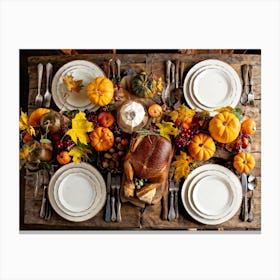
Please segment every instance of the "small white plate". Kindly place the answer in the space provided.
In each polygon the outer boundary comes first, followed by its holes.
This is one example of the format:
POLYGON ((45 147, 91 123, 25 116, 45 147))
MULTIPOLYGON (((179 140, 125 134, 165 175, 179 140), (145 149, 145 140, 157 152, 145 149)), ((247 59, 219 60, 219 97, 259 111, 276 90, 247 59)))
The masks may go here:
POLYGON ((94 183, 90 178, 82 173, 69 174, 69 175, 63 179, 59 186, 58 193, 58 197, 63 206, 73 212, 81 212, 86 210, 90 208, 94 201, 96 196, 95 188, 94 183))
POLYGON ((186 101, 191 108, 196 109, 200 111, 206 110, 210 112, 211 116, 217 114, 216 109, 223 107, 230 106, 234 108, 238 103, 240 99, 241 93, 241 84, 240 79, 238 75, 234 69, 228 64, 222 61, 214 59, 207 59, 196 64, 189 70, 185 78, 183 87, 184 95, 186 101), (225 78, 226 76, 222 79, 227 81, 229 88, 233 88, 233 92, 228 91, 227 99, 222 102, 223 106, 210 107, 216 102, 211 100, 210 104, 207 104, 207 100, 204 100, 205 104, 201 104, 192 91, 193 89, 193 83, 195 79, 197 74, 201 72, 212 68, 221 70, 218 76, 222 77, 223 73, 229 76, 229 78, 225 78))
POLYGON ((209 108, 216 108, 225 106, 228 102, 230 105, 231 98, 233 91, 232 82, 230 77, 226 72, 221 69, 215 68, 208 68, 198 73, 195 77, 193 81, 193 89, 192 87, 193 94, 200 104, 209 108))
POLYGON ((83 216, 91 212, 94 207, 96 207, 96 201, 99 201, 101 197, 101 191, 99 182, 94 174, 84 168, 75 167, 65 171, 61 174, 57 173, 57 178, 54 185, 53 189, 54 199, 57 205, 61 210, 62 211, 71 216, 83 216), (59 191, 62 181, 70 175, 70 174, 74 174, 79 176, 81 175, 86 176, 85 179, 91 182, 91 187, 94 189, 91 191, 95 193, 95 197, 90 206, 86 209, 79 211, 76 210, 71 207, 66 207, 61 200, 59 196, 59 191))
MULTIPOLYGON (((98 170, 90 164, 86 163, 80 163, 76 164, 70 163, 63 166, 55 172, 50 181, 48 188, 48 192, 49 200, 55 212, 59 215, 65 219, 70 221, 77 222, 85 221, 93 217, 104 207, 106 199, 106 185, 104 180, 102 176, 98 170), (62 196, 66 202, 70 203, 70 207, 64 201, 65 207, 60 205, 55 198, 55 192, 54 188, 58 179, 64 178, 62 174, 67 171, 71 172, 75 175, 75 171, 79 171, 76 173, 80 174, 82 169, 84 174, 88 176, 88 174, 94 174, 98 183, 96 186, 96 190, 100 189, 100 197, 97 190, 96 197, 92 205, 87 209, 81 212, 76 212, 76 217, 71 210, 66 211, 67 207, 73 210, 77 211, 77 210, 85 207, 90 204, 90 202, 86 203, 88 205, 83 204, 80 208, 71 204, 73 197, 69 200, 69 194, 73 192, 66 190, 71 184, 71 182, 67 180, 65 186, 62 188, 65 188, 67 195, 62 195, 62 196)), ((83 186, 83 189, 86 189, 88 193, 88 186, 83 186)), ((92 181, 84 178, 88 183, 92 181)), ((66 178, 70 175, 68 174, 65 178, 66 178)), ((64 181, 62 179, 60 182, 64 181)))
POLYGON ((214 175, 210 175, 205 177, 197 182, 193 190, 193 195, 192 197, 197 209, 201 212, 209 216, 218 215, 222 215, 230 207, 233 200, 233 193, 231 189, 230 185, 223 177, 214 175))
POLYGON ((86 91, 87 86, 91 81, 100 76, 105 76, 105 75, 101 68, 95 64, 91 62, 83 60, 75 60, 70 62, 63 65, 56 73, 53 79, 52 86, 52 91, 53 99, 55 103, 59 109, 72 110, 89 110, 94 111, 100 108, 94 104, 88 99, 86 91), (67 89, 63 82, 63 77, 70 75, 74 76, 74 80, 82 80, 82 84, 83 86, 79 92, 71 92, 66 99, 66 95, 67 89))
POLYGON ((222 218, 227 215, 232 211, 235 202, 234 199, 236 196, 236 189, 234 183, 229 176, 221 171, 213 170, 205 170, 207 171, 202 171, 198 174, 189 182, 189 186, 187 191, 188 201, 190 206, 195 213, 203 218, 208 219, 218 219, 222 218), (195 188, 197 183, 205 178, 211 176, 215 176, 220 178, 221 176, 222 180, 224 180, 229 183, 230 191, 232 195, 232 200, 228 207, 224 209, 224 211, 216 215, 205 214, 204 211, 199 211, 201 210, 197 207, 193 198, 193 192, 195 188))
POLYGON ((194 219, 203 224, 214 225, 220 224, 225 222, 232 218, 236 213, 240 207, 242 199, 242 189, 240 181, 236 175, 228 169, 222 166, 215 164, 207 164, 197 168, 189 174, 187 178, 184 182, 182 187, 181 194, 182 201, 185 208, 189 215, 194 219), (233 206, 230 212, 226 215, 220 218, 216 218, 214 219, 199 215, 193 208, 190 204, 188 197, 188 190, 191 182, 196 176, 202 172, 206 171, 209 170, 213 170, 221 172, 229 176, 235 189, 235 192, 233 206))

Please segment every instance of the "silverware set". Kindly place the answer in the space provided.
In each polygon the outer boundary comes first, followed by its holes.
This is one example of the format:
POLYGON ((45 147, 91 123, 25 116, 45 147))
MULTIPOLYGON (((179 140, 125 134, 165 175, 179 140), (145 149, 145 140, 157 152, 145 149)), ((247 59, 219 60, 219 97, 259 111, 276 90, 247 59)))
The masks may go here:
POLYGON ((254 98, 253 84, 254 86, 253 79, 253 66, 248 64, 241 65, 243 84, 243 89, 241 97, 240 102, 242 105, 246 105, 248 104, 254 106, 254 98))
POLYGON ((114 175, 112 176, 111 172, 107 172, 106 192, 107 192, 105 214, 105 221, 108 222, 121 222, 122 220, 121 214, 121 210, 120 189, 121 179, 120 175, 114 175))
POLYGON ((37 65, 38 77, 38 92, 35 98, 35 106, 38 107, 43 107, 41 106, 48 108, 50 107, 51 97, 50 86, 50 82, 52 74, 53 67, 51 63, 47 63, 46 68, 46 90, 43 96, 41 93, 41 86, 42 82, 43 72, 44 67, 42 63, 40 63, 37 65))
POLYGON ((255 180, 255 176, 251 174, 252 175, 247 176, 246 172, 241 174, 242 194, 243 195, 242 202, 240 217, 241 220, 247 222, 245 221, 252 222, 254 219, 254 193, 255 187, 256 187, 254 182, 255 180), (248 204, 248 199, 247 194, 248 190, 251 191, 251 195, 249 199, 249 207, 248 204))

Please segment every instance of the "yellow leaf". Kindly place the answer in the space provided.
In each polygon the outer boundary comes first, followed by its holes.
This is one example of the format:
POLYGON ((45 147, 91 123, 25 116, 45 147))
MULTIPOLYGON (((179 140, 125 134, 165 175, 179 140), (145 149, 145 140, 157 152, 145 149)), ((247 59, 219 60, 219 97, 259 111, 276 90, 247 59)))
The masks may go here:
POLYGON ((77 146, 74 147, 69 151, 69 155, 72 156, 72 160, 74 163, 78 163, 82 161, 82 159, 87 153, 91 153, 92 152, 88 149, 82 149, 77 146))
POLYGON ((76 115, 72 120, 72 128, 68 130, 66 134, 70 136, 73 141, 77 144, 79 139, 80 143, 86 144, 89 142, 89 138, 87 134, 89 132, 93 131, 93 125, 91 122, 87 121, 86 116, 84 112, 80 112, 76 114, 76 115))
POLYGON ((174 127, 172 122, 167 122, 163 121, 160 123, 156 123, 156 125, 159 129, 159 131, 160 135, 170 140, 170 135, 172 135, 176 136, 179 132, 178 128, 174 127))
POLYGON ((28 121, 28 117, 27 114, 22 111, 21 112, 19 123, 19 126, 20 130, 26 130, 30 135, 34 135, 35 137, 35 128, 34 130, 33 126, 29 125, 28 121))
POLYGON ((21 149, 20 152, 20 159, 23 160, 27 161, 29 156, 30 150, 28 146, 25 146, 27 147, 21 149))
POLYGON ((177 119, 179 115, 178 111, 174 110, 175 111, 171 111, 168 115, 171 119, 174 123, 177 119))
POLYGON ((72 156, 72 160, 75 164, 81 162, 82 156, 83 156, 83 152, 77 147, 73 147, 69 152, 69 155, 72 156))
POLYGON ((196 111, 194 110, 196 109, 191 109, 187 107, 183 104, 179 107, 178 112, 178 119, 182 121, 184 121, 186 119, 190 118, 194 116, 196 111))
POLYGON ((78 93, 81 89, 83 87, 82 82, 84 81, 80 80, 74 80, 74 78, 71 73, 69 76, 63 76, 63 82, 66 86, 68 91, 73 91, 78 93))
POLYGON ((188 156, 186 153, 181 151, 180 154, 175 156, 176 161, 173 161, 171 165, 175 167, 176 168, 175 170, 174 177, 175 181, 179 181, 182 177, 186 178, 190 172, 190 168, 189 164, 193 161, 192 157, 188 156))

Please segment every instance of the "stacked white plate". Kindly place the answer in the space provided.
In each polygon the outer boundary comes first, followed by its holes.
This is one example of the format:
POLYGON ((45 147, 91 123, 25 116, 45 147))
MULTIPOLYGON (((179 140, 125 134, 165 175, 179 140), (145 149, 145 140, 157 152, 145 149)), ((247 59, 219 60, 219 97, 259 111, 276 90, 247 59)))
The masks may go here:
POLYGON ((94 105, 88 98, 86 92, 87 85, 96 78, 100 76, 105 76, 105 75, 101 68, 95 64, 88 61, 82 60, 75 60, 70 62, 63 65, 56 73, 53 79, 52 86, 52 91, 53 99, 55 103, 59 109, 70 110, 78 110, 82 111, 87 109, 88 110, 94 111, 98 109, 98 106, 94 105), (63 77, 68 76, 73 75, 74 80, 82 80, 82 89, 78 92, 71 92, 66 98, 67 89, 63 82, 63 77))
POLYGON ((242 89, 240 79, 236 71, 228 64, 222 61, 213 59, 208 59, 195 64, 188 72, 185 78, 183 88, 184 92, 184 96, 189 106, 200 111, 206 110, 215 115, 215 110, 222 107, 230 106, 234 108, 238 103, 240 99, 242 89))
POLYGON ((186 210, 191 217, 201 223, 212 225, 220 224, 232 218, 236 213, 240 207, 242 200, 242 187, 239 179, 232 171, 222 166, 215 164, 207 164, 197 168, 189 174, 182 187, 181 197, 182 197, 183 204, 186 210))
POLYGON ((54 210, 62 217, 70 221, 78 222, 87 220, 95 216, 104 206, 106 198, 106 186, 103 178, 99 171, 88 163, 77 163, 79 164, 70 163, 58 169, 52 177, 49 184, 48 191, 49 200, 54 210))

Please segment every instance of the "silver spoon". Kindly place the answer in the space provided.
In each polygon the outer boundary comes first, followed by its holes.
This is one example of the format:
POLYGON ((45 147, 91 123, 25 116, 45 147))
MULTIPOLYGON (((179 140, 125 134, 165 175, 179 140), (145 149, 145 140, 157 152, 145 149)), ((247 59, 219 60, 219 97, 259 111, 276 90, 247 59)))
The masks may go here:
POLYGON ((248 222, 252 222, 254 218, 254 214, 253 210, 254 206, 254 190, 256 186, 255 185, 253 182, 249 182, 248 185, 248 189, 252 191, 252 193, 249 204, 249 211, 248 218, 248 222))

